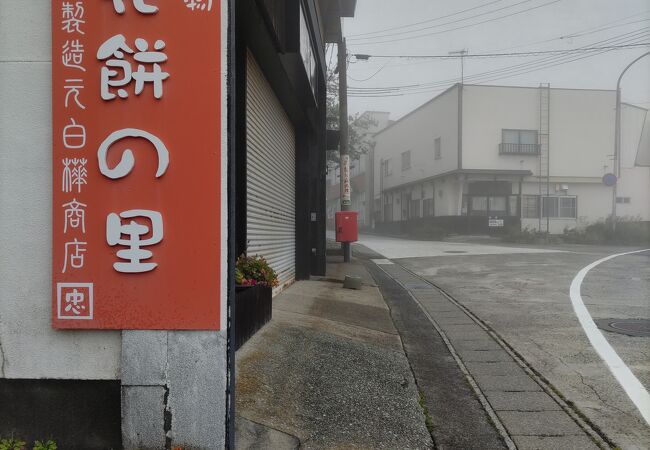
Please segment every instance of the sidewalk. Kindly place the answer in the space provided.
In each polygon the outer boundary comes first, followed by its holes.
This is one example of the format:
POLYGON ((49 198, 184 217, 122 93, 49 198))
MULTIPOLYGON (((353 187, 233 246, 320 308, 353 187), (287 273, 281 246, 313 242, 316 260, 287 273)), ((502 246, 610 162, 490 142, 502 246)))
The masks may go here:
POLYGON ((433 447, 432 439, 425 425, 425 415, 419 403, 420 398, 399 336, 392 322, 388 308, 372 278, 359 262, 341 263, 341 256, 330 256, 325 279, 298 282, 274 299, 273 320, 237 352, 236 396, 237 428, 236 440, 238 449, 349 448, 424 449, 433 447), (344 290, 341 282, 346 274, 361 276, 365 283, 362 290, 344 290))

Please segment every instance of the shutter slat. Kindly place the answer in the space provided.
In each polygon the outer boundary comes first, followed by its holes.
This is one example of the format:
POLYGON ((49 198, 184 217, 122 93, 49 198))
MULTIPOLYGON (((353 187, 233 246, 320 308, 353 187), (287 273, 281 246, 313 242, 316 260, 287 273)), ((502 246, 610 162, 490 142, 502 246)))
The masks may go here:
POLYGON ((278 275, 280 286, 293 282, 295 278, 295 132, 289 119, 255 60, 249 52, 247 58, 247 92, 246 96, 247 128, 247 251, 249 255, 263 255, 278 275))

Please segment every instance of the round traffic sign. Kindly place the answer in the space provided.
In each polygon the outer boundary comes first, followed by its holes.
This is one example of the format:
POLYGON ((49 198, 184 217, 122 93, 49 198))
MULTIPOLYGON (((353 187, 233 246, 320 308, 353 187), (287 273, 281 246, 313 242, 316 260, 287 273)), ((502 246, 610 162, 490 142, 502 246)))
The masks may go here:
POLYGON ((608 173, 603 176, 602 181, 605 186, 614 186, 617 182, 617 178, 615 174, 611 173, 608 173))

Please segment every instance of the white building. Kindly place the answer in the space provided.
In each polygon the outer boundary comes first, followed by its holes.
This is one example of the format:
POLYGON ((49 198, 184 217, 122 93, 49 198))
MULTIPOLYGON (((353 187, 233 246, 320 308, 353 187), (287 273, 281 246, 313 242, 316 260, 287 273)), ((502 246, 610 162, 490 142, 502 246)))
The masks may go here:
MULTIPOLYGON (((395 228, 396 224, 426 217, 451 216, 457 218, 439 222, 458 228, 466 222, 469 233, 488 230, 488 217, 504 219, 506 224, 561 233, 566 228, 578 227, 609 217, 612 211, 613 189, 603 184, 603 175, 613 172, 614 135, 616 91, 520 87, 455 85, 376 134, 374 165, 374 200, 378 228, 395 228)), ((648 110, 623 103, 622 110, 621 168, 618 186, 617 215, 650 220, 650 168, 634 166, 640 145, 649 145, 642 138, 648 110)))

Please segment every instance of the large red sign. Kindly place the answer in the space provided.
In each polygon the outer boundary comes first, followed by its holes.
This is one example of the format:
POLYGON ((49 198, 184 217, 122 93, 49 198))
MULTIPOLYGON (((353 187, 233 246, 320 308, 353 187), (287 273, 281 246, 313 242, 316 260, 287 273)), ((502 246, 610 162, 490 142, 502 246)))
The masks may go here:
POLYGON ((223 329, 225 294, 225 181, 222 101, 224 94, 221 0, 98 0, 70 1, 52 0, 53 101, 53 326, 57 328, 120 329, 223 329))

